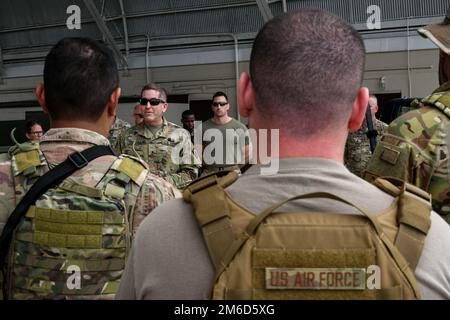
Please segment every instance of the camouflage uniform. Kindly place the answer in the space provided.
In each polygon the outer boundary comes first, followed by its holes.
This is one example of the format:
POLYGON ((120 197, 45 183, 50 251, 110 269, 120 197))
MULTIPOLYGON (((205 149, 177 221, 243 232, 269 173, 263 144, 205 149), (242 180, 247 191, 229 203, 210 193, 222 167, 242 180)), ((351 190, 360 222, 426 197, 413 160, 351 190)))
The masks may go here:
MULTIPOLYGON (((353 173, 359 177, 363 177, 363 173, 366 168, 368 163, 372 156, 369 139, 366 134, 368 130, 367 123, 365 119, 360 129, 352 133, 350 132, 347 139, 346 144, 344 159, 345 166, 353 173)), ((377 140, 378 142, 380 138, 384 133, 388 126, 387 124, 375 118, 374 126, 378 133, 377 140)))
POLYGON ((138 157, 148 163, 150 172, 162 177, 178 188, 184 188, 192 181, 197 178, 201 163, 194 148, 188 131, 170 122, 163 118, 163 124, 161 129, 155 134, 143 123, 139 124, 128 129, 121 134, 117 143, 116 149, 123 153, 138 157))
MULTIPOLYGON (((6 272, 9 296, 13 299, 72 299, 113 298, 117 289, 130 248, 132 236, 141 222, 153 208, 170 199, 181 196, 179 192, 164 180, 149 173, 145 163, 131 157, 107 155, 97 158, 65 180, 58 186, 50 189, 36 201, 16 228, 10 249, 6 272), (67 284, 71 275, 67 267, 73 265, 77 266, 82 274, 80 288, 70 288, 67 284)), ((35 180, 50 168, 64 161, 70 153, 83 150, 95 145, 110 145, 106 138, 92 131, 72 128, 50 129, 42 138, 39 148, 31 151, 38 151, 38 157, 27 156, 26 160, 34 162, 32 167, 28 167, 25 158, 19 159, 19 155, 27 152, 12 153, 11 159, 7 154, 0 155, 0 226, 2 230, 9 215, 35 180), (24 165, 27 169, 22 171, 24 165)))
POLYGON ((415 100, 412 104, 416 109, 402 115, 390 124, 385 135, 381 141, 387 145, 376 146, 380 151, 380 156, 371 160, 369 164, 367 180, 370 180, 372 175, 384 175, 397 176, 432 194, 433 210, 441 215, 450 224, 450 173, 448 144, 447 140, 449 135, 448 129, 450 124, 450 82, 446 82, 431 94, 420 101, 415 100), (403 160, 396 160, 400 159, 402 150, 407 154, 403 160), (392 152, 396 152, 396 158, 389 157, 392 152))
POLYGON ((109 131, 109 134, 108 139, 111 145, 111 146, 115 146, 121 132, 131 127, 131 125, 125 121, 120 119, 116 116, 114 121, 109 131))

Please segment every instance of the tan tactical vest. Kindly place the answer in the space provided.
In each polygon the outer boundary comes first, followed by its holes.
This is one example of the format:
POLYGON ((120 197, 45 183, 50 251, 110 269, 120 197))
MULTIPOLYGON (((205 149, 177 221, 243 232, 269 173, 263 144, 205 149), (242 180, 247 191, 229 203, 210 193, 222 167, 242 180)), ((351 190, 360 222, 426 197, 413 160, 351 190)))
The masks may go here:
MULTIPOLYGON (((140 161, 130 156, 122 155, 117 158, 113 156, 101 157, 104 165, 100 166, 91 161, 84 169, 89 174, 96 173, 90 178, 97 179, 95 187, 87 186, 71 176, 56 187, 50 189, 31 206, 15 231, 8 258, 6 277, 6 291, 9 299, 112 299, 117 291, 131 243, 131 225, 136 199, 147 171, 140 161)), ((23 145, 12 153, 11 160, 16 192, 19 196, 18 202, 34 181, 48 170, 48 165, 38 145, 30 146, 23 145)))
POLYGON ((386 192, 396 197, 394 204, 386 211, 376 216, 370 214, 338 196, 323 192, 296 196, 275 204, 257 215, 250 212, 232 200, 224 189, 237 179, 237 174, 232 172, 220 178, 215 175, 206 177, 195 182, 184 191, 184 199, 192 204, 216 271, 215 283, 211 295, 212 299, 420 299, 420 294, 414 272, 423 248, 424 240, 431 224, 430 217, 431 207, 429 195, 416 187, 405 184, 398 186, 385 180, 377 180, 376 185, 386 192), (288 201, 308 198, 326 198, 346 203, 360 211, 362 215, 336 214, 317 212, 277 212, 278 208, 288 201))

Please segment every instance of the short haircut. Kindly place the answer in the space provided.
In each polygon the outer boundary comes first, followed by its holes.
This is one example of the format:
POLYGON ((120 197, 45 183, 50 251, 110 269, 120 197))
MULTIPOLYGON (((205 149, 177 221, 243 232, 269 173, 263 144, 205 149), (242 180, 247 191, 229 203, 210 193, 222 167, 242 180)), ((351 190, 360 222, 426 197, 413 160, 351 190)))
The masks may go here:
POLYGON ((217 97, 224 96, 228 103, 228 96, 223 92, 219 91, 217 92, 213 95, 212 100, 213 100, 217 97))
POLYGON ((377 97, 373 94, 370 94, 369 97, 370 98, 376 100, 374 101, 378 101, 377 97))
POLYGON ((166 102, 167 102, 167 94, 166 90, 162 87, 154 83, 149 83, 144 86, 141 91, 141 98, 143 93, 143 92, 149 90, 153 90, 159 92, 159 94, 160 98, 166 102))
POLYGON ((192 115, 193 116, 195 117, 195 113, 193 111, 189 110, 186 110, 182 112, 182 119, 192 115))
POLYGON ((46 105, 53 120, 82 120, 94 122, 101 116, 113 91, 119 86, 119 78, 117 66, 112 53, 106 46, 94 40, 87 38, 64 38, 57 43, 46 57, 44 69, 44 84, 46 105))
POLYGON ((250 73, 255 92, 256 107, 271 126, 285 129, 294 134, 302 136, 310 136, 327 129, 332 130, 341 126, 348 120, 354 100, 362 83, 365 52, 363 41, 355 29, 336 16, 319 10, 300 10, 278 16, 266 23, 257 36, 253 45, 250 62, 250 73))
POLYGON ((42 128, 42 125, 36 121, 34 120, 30 120, 26 122, 26 131, 27 133, 31 133, 32 127, 35 125, 40 125, 42 128))

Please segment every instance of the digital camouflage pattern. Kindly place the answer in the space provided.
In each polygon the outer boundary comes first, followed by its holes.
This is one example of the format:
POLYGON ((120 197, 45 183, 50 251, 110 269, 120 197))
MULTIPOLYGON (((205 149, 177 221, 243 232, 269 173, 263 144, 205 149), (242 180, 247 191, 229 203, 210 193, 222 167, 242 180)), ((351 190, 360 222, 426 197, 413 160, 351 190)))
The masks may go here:
MULTIPOLYGON (((134 157, 122 155, 118 157, 108 155, 97 158, 76 172, 57 187, 50 189, 31 206, 26 215, 16 229, 9 255, 6 277, 9 299, 112 299, 117 291, 131 243, 132 237, 140 223, 153 208, 165 201, 180 196, 179 191, 162 179, 149 173, 146 164, 134 157), (81 277, 77 279, 77 271, 81 277)), ((110 145, 106 138, 94 132, 81 129, 50 129, 41 140, 38 158, 17 148, 11 152, 12 156, 10 162, 2 154, 0 169, 1 182, 0 187, 0 197, 2 206, 0 210, 1 223, 5 223, 7 217, 35 179, 52 167, 64 161, 71 152, 83 150, 93 145, 110 145), (20 155, 27 154, 26 159, 20 155)))
MULTIPOLYGON (((448 142, 450 121, 450 82, 446 82, 430 95, 419 101, 415 100, 411 105, 417 108, 402 115, 393 121, 389 126, 387 132, 382 141, 390 145, 394 145, 407 150, 410 154, 408 163, 396 163, 400 168, 401 164, 406 167, 404 175, 409 182, 426 191, 432 195, 433 209, 443 217, 450 224, 450 175, 448 142)), ((383 175, 383 172, 374 172, 378 175, 383 175)))
MULTIPOLYGON (((363 177, 364 170, 365 170, 372 156, 369 139, 366 134, 368 131, 367 123, 365 119, 360 129, 355 132, 350 132, 347 139, 346 144, 344 156, 344 161, 345 165, 351 172, 360 177, 363 177)), ((381 136, 384 134, 388 126, 387 124, 375 118, 374 124, 374 128, 378 131, 377 141, 379 141, 381 136)))
POLYGON ((121 119, 116 116, 114 121, 109 131, 109 134, 108 139, 111 145, 111 146, 115 146, 117 143, 117 141, 121 132, 131 127, 131 125, 127 122, 121 119))
POLYGON ((119 152, 138 157, 144 161, 149 165, 149 170, 154 174, 162 177, 178 188, 181 189, 197 178, 201 162, 194 148, 188 131, 170 122, 163 118, 163 124, 161 129, 154 134, 149 127, 142 123, 125 130, 120 136, 116 148, 119 152))

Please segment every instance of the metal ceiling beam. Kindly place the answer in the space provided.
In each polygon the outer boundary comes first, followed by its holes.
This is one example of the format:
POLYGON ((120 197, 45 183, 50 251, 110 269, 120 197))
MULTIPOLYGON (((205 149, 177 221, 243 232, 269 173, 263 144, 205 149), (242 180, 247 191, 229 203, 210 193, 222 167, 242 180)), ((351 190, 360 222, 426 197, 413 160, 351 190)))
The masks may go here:
POLYGON ((128 33, 126 16, 123 3, 123 0, 119 0, 120 7, 121 11, 122 19, 124 34, 125 47, 126 55, 127 60, 129 56, 129 44, 128 33))
POLYGON ((3 60, 2 49, 0 46, 0 84, 4 83, 3 82, 3 60))
POLYGON ((102 34, 105 38, 108 44, 109 44, 119 60, 120 64, 126 69, 128 68, 128 64, 125 58, 122 54, 117 46, 111 33, 105 22, 101 16, 92 0, 83 0, 85 5, 93 18, 102 34))
POLYGON ((256 0, 256 2, 261 13, 265 22, 266 22, 273 18, 273 14, 271 10, 267 1, 268 0, 256 0))

